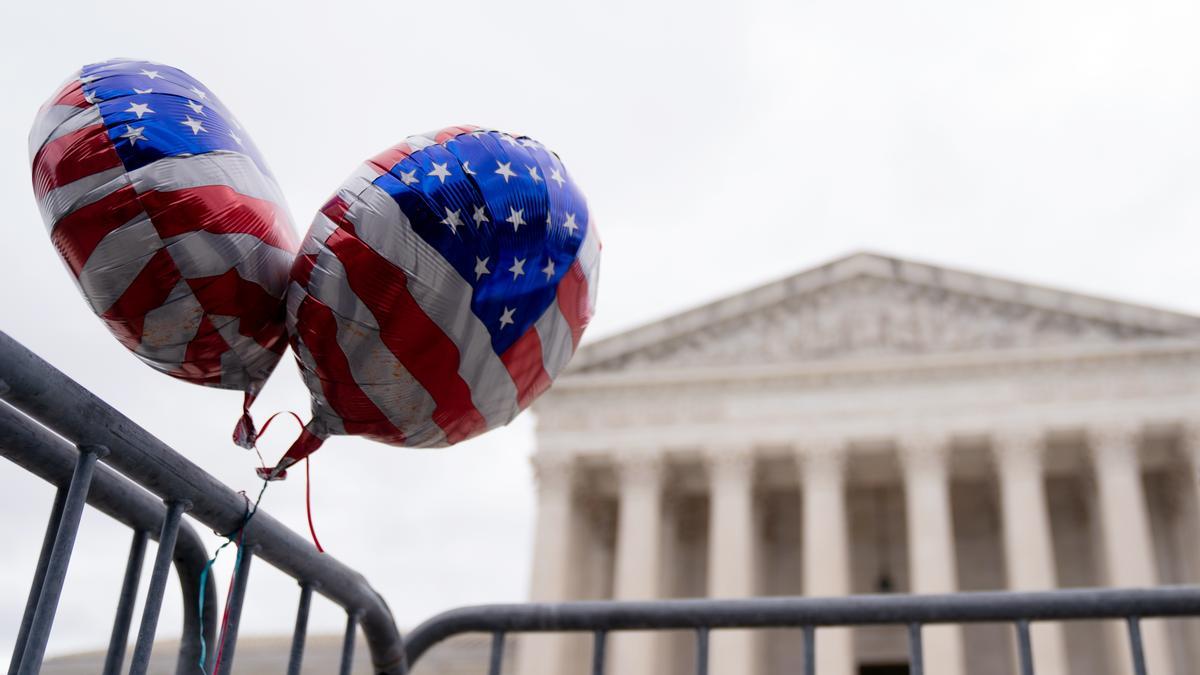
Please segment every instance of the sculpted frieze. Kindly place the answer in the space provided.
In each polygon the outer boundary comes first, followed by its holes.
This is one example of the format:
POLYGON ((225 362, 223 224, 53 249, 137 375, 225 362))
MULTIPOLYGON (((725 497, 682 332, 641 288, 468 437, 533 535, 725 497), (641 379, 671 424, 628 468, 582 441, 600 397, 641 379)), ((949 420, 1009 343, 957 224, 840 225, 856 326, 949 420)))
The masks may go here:
POLYGON ((897 280, 863 276, 790 297, 771 307, 720 322, 587 367, 584 372, 685 367, 695 365, 755 365, 799 362, 855 356, 922 354, 978 350, 1100 344, 1164 335, 1150 328, 1074 315, 1014 302, 1008 302, 897 280))

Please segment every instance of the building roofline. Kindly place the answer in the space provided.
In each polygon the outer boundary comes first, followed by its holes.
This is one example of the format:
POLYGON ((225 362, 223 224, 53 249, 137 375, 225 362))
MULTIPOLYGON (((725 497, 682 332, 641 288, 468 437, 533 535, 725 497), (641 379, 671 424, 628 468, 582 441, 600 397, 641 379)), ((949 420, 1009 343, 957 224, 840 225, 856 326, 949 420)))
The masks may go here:
POLYGON ((775 281, 692 308, 583 346, 571 364, 571 371, 577 371, 624 356, 699 330, 711 324, 732 320, 775 305, 792 297, 813 292, 852 278, 868 277, 916 284, 1001 302, 1021 304, 1040 309, 1121 325, 1131 325, 1168 335, 1182 336, 1200 334, 1200 317, 1166 310, 941 266, 864 251, 858 251, 775 281))

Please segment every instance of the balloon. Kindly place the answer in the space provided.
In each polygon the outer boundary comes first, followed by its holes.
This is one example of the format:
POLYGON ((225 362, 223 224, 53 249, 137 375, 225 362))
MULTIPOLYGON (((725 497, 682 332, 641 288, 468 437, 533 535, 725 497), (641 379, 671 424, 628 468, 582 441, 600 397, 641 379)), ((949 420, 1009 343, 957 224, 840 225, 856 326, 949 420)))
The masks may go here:
POLYGON ((534 140, 472 127, 453 127, 411 138, 369 160, 353 174, 316 215, 292 269, 286 307, 293 349, 312 398, 313 418, 277 466, 262 473, 273 478, 318 448, 329 435, 352 434, 403 447, 445 447, 509 422, 550 386, 574 352, 594 309, 601 246, 584 198, 558 158, 534 140))
MULTIPOLYGON (((201 83, 177 68, 145 61, 113 60, 83 67, 40 109, 30 134, 33 187, 52 240, 89 305, 119 341, 145 363, 168 375, 201 385, 245 391, 245 411, 287 348, 284 302, 290 267, 298 245, 280 189, 252 141, 226 107, 201 83)), ((254 433, 248 414, 244 414, 234 438, 245 446, 253 443, 254 433)))

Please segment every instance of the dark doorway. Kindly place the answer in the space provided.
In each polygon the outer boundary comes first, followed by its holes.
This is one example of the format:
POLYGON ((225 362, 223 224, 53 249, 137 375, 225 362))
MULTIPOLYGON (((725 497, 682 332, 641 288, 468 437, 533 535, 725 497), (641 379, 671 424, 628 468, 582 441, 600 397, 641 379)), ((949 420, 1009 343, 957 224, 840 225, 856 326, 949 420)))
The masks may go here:
POLYGON ((884 664, 864 665, 859 667, 858 672, 859 675, 909 675, 909 668, 908 664, 902 663, 884 664))

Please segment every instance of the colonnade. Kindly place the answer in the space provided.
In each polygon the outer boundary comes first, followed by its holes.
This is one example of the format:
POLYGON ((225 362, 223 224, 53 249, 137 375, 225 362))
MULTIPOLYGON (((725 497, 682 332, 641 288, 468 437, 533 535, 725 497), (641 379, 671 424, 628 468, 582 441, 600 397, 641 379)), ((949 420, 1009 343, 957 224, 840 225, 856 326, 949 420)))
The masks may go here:
MULTIPOLYGON (((1102 559, 1099 566, 1111 586, 1151 586, 1157 583, 1149 516, 1139 461, 1140 430, 1134 426, 1117 426, 1087 431, 1086 444, 1094 477, 1102 559)), ((1044 466, 1046 435, 1041 429, 994 432, 989 441, 999 494, 1007 588, 1017 591, 1048 590, 1057 586, 1044 466)), ((959 591, 950 494, 950 437, 911 435, 894 439, 901 468, 907 523, 910 593, 945 593, 959 591)), ((843 595, 851 593, 847 484, 848 442, 827 439, 800 443, 793 448, 802 501, 802 586, 806 595, 843 595)), ((753 511, 757 455, 752 445, 712 447, 703 452, 710 500, 707 594, 711 597, 755 596, 755 527, 753 511)), ((618 524, 612 597, 641 600, 663 597, 661 550, 665 470, 662 455, 646 448, 613 454, 618 482, 618 524)), ((555 601, 570 598, 570 544, 574 483, 571 457, 544 453, 535 457, 539 499, 532 595, 533 601, 555 601)), ((727 675, 755 672, 755 634, 749 630, 712 632, 710 673, 727 675)), ((957 626, 928 626, 923 630, 926 674, 955 675, 965 672, 962 630, 957 626)), ((660 671, 656 640, 648 633, 612 636, 611 664, 620 675, 649 675, 660 671)), ((817 671, 824 675, 852 675, 857 672, 850 629, 820 629, 818 634, 817 671)), ((1069 669, 1061 625, 1034 623, 1032 641, 1038 675, 1067 675, 1069 669)), ((522 675, 562 673, 562 638, 542 636, 522 647, 522 675)), ((1170 672, 1170 656, 1163 626, 1145 621, 1143 635, 1146 658, 1154 671, 1170 672)), ((1111 642, 1127 650, 1123 634, 1111 642)), ((1118 654, 1119 663, 1129 663, 1126 653, 1118 654)))

